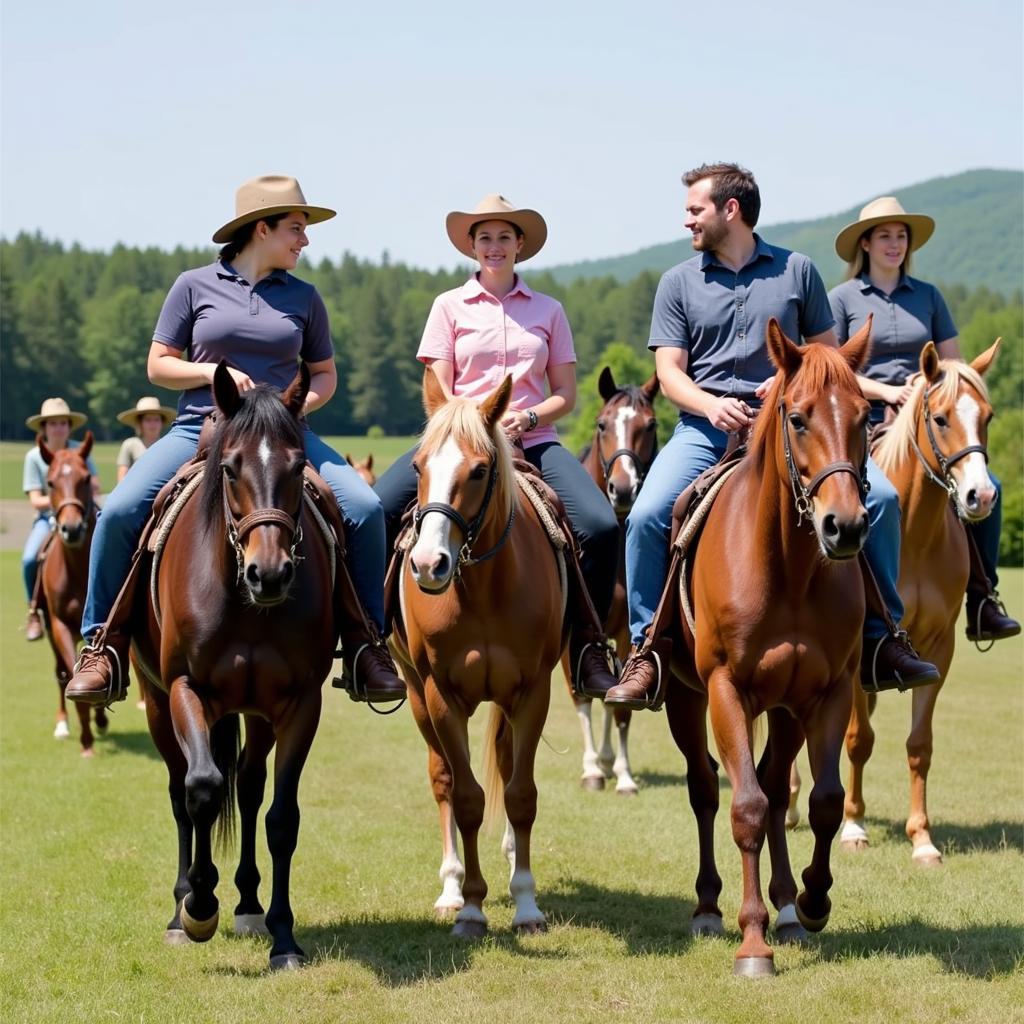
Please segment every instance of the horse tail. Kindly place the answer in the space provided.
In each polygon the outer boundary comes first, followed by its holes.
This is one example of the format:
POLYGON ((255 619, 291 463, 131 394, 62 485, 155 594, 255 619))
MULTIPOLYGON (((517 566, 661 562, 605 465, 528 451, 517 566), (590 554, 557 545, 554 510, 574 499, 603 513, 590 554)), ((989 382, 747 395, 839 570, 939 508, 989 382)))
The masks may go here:
POLYGON ((230 713, 213 724, 210 733, 210 745, 213 759, 224 780, 224 789, 215 829, 215 850, 221 855, 229 853, 234 845, 236 830, 236 779, 241 746, 240 731, 240 715, 230 713))
POLYGON ((498 745, 507 741, 509 725, 502 709, 497 704, 492 704, 490 714, 486 728, 484 744, 485 806, 484 829, 488 830, 492 828, 500 813, 504 812, 504 784, 498 766, 498 745))

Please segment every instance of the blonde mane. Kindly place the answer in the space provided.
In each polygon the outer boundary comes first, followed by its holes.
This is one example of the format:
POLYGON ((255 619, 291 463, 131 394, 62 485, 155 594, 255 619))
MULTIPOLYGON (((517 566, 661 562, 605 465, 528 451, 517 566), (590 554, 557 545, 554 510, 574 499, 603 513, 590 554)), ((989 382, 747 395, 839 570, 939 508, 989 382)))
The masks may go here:
MULTIPOLYGON (((911 396, 903 406, 886 434, 872 453, 874 460, 885 473, 890 474, 905 460, 913 457, 913 447, 927 383, 923 375, 919 375, 913 385, 911 396)), ((963 383, 973 387, 986 402, 990 401, 987 387, 981 375, 968 364, 957 360, 941 360, 939 364, 941 375, 938 381, 932 385, 932 397, 938 406, 945 407, 954 405, 963 383)))

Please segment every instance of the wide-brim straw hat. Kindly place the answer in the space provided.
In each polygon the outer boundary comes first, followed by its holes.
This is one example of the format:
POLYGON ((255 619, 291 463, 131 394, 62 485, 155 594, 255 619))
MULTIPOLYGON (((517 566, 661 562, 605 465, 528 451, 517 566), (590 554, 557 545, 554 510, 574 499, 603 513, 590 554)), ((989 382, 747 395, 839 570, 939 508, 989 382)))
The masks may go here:
POLYGON ((835 240, 835 249, 840 258, 847 263, 853 262, 857 256, 858 242, 862 234, 878 224, 894 222, 904 223, 911 229, 911 251, 917 250, 929 240, 935 228, 935 221, 931 217, 921 214, 908 214, 897 199, 891 195, 875 199, 863 207, 858 220, 846 226, 840 231, 835 240))
POLYGON ((523 236, 522 248, 517 257, 517 262, 522 262, 537 254, 546 242, 547 227, 543 217, 533 209, 517 209, 504 197, 495 192, 484 197, 472 212, 451 211, 446 217, 446 227, 449 238, 460 253, 475 259, 472 240, 469 235, 470 228, 476 223, 489 220, 500 220, 508 222, 519 228, 523 236))
POLYGON ((117 420, 127 426, 135 427, 143 416, 150 414, 156 414, 160 415, 165 426, 173 422, 176 417, 176 411, 169 407, 162 406, 157 397, 147 396, 139 399, 134 407, 117 414, 117 420))
POLYGON ((29 417, 25 421, 27 426, 34 431, 39 431, 46 420, 66 418, 70 421, 72 431, 88 421, 85 414, 71 410, 63 398, 55 397, 45 399, 42 404, 40 413, 29 417))
POLYGON ((309 205, 295 177, 280 175, 265 175, 251 179, 240 186, 236 193, 236 216, 213 234, 212 241, 219 244, 228 242, 237 229, 251 222, 270 216, 299 209, 307 214, 309 224, 323 222, 336 216, 336 211, 322 207, 309 205))

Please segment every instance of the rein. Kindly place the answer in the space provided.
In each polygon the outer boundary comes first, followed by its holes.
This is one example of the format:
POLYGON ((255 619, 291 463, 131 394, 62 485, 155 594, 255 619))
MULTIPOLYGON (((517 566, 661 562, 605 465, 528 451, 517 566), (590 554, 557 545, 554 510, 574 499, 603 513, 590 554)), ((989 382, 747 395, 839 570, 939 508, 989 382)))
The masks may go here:
POLYGON ((241 583, 244 577, 244 565, 245 555, 243 545, 244 540, 255 527, 261 525, 276 524, 285 528, 291 535, 290 557, 296 566, 302 561, 304 556, 297 554, 297 549, 302 539, 302 529, 298 520, 302 507, 300 502, 299 513, 295 518, 282 510, 274 508, 259 509, 245 516, 240 520, 236 519, 229 503, 226 474, 222 469, 222 488, 223 510, 228 540, 236 556, 237 569, 236 584, 241 583))
POLYGON ((784 450, 799 524, 806 520, 813 525, 813 497, 824 480, 836 473, 848 473, 854 476, 863 501, 870 488, 867 476, 867 446, 865 442, 865 459, 859 468, 849 461, 844 460, 831 463, 818 472, 805 487, 793 457, 789 423, 784 399, 780 399, 778 407, 781 419, 784 450))
POLYGON ((658 452, 657 440, 655 440, 654 449, 650 460, 644 463, 635 450, 624 448, 616 449, 608 459, 604 458, 600 445, 600 433, 595 438, 593 443, 596 448, 598 458, 606 483, 615 463, 621 458, 627 458, 632 461, 638 477, 638 487, 642 485, 658 452))

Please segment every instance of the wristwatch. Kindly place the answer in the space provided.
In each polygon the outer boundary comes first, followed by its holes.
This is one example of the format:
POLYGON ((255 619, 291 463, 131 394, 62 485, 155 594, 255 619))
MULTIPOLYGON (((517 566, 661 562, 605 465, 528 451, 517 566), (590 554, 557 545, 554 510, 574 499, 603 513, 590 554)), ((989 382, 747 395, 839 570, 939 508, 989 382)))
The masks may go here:
POLYGON ((525 411, 528 418, 528 424, 527 433, 535 430, 538 424, 538 414, 532 409, 528 409, 525 411))

